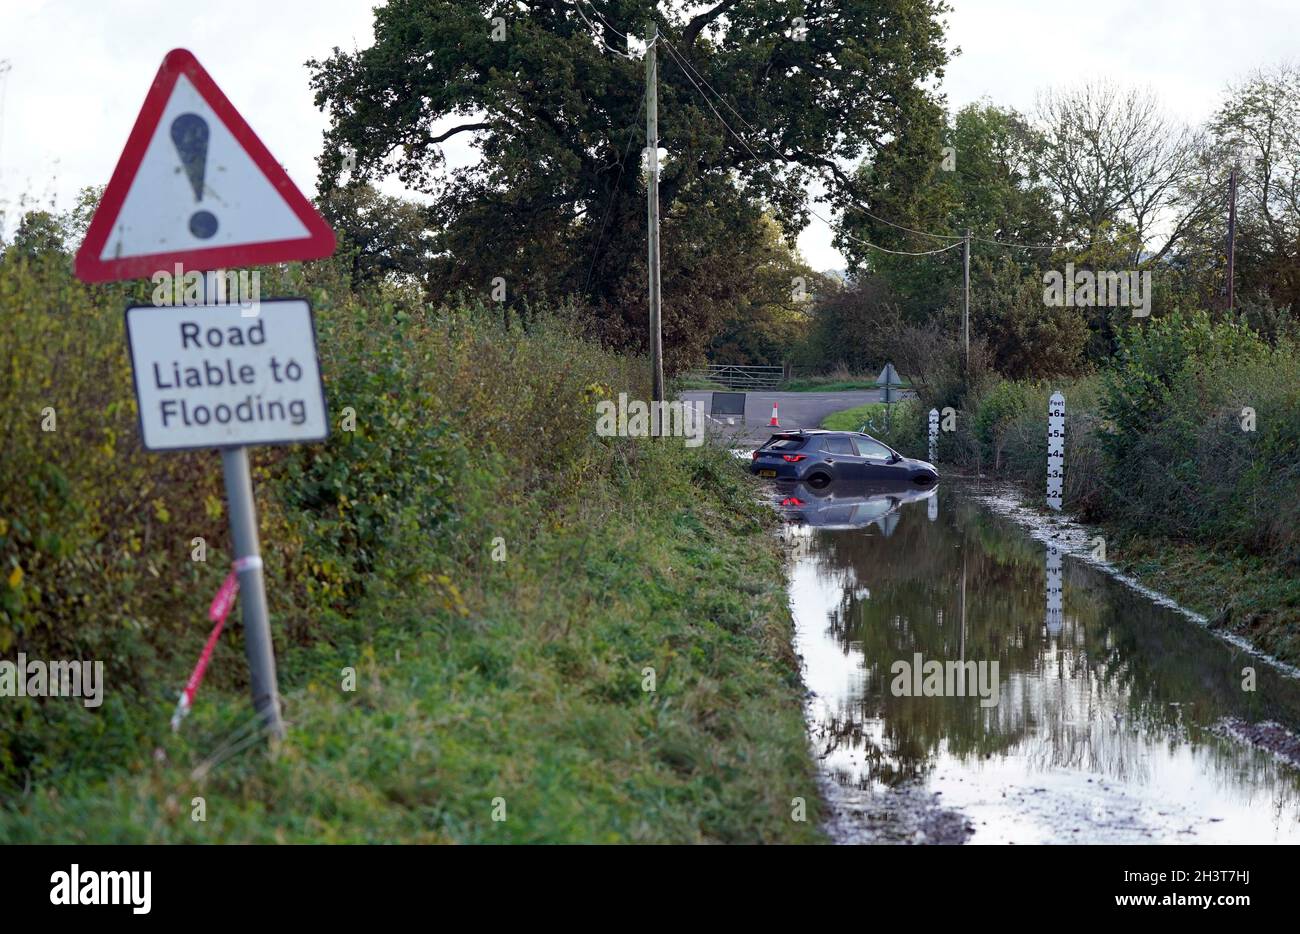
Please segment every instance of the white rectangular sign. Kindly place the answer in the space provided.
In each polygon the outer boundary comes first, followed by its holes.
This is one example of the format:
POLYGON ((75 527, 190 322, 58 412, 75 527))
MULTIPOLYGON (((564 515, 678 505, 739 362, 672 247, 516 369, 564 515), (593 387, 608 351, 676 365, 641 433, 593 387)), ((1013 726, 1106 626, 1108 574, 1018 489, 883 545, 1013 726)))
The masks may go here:
POLYGON ((132 306, 125 313, 144 446, 151 451, 316 441, 327 438, 329 427, 317 355, 313 317, 308 301, 300 299, 262 300, 257 316, 247 317, 239 304, 174 307, 132 306))

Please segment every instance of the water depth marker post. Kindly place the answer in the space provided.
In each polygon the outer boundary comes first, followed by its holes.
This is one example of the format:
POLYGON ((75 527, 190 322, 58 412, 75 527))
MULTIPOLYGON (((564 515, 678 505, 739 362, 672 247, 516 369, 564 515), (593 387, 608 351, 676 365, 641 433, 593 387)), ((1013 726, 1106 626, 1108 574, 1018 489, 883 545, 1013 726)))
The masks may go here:
POLYGON ((1053 393, 1049 400, 1048 421, 1046 501, 1049 507, 1057 511, 1062 509, 1063 499, 1064 457, 1065 435, 1065 408, 1066 404, 1064 396, 1058 391, 1053 393))
POLYGON ((152 452, 218 448, 221 454, 254 708, 270 736, 284 736, 247 446, 325 441, 329 428, 311 310, 306 300, 225 295, 225 268, 324 258, 335 252, 335 235, 190 52, 176 48, 164 58, 75 259, 75 272, 85 282, 103 282, 204 272, 204 306, 131 306, 125 314, 143 446, 152 452), (221 179, 219 199, 206 182, 215 175, 221 179))

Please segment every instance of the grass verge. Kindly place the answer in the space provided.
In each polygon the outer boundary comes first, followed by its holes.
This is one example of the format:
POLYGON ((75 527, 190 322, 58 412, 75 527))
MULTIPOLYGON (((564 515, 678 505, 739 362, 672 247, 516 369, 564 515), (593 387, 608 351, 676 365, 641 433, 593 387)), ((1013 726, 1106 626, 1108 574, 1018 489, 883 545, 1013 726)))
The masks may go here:
POLYGON ((862 405, 838 411, 830 414, 823 419, 821 427, 829 430, 842 431, 857 431, 865 424, 878 421, 883 423, 885 415, 885 403, 868 403, 862 405))
POLYGON ((200 696, 199 711, 180 737, 163 737, 158 756, 143 748, 121 773, 86 786, 71 776, 9 801, 0 817, 0 838, 10 842, 818 842, 816 791, 806 743, 779 546, 747 485, 716 452, 689 453, 666 446, 638 450, 607 479, 584 486, 582 495, 505 535, 507 558, 489 565, 464 595, 471 611, 463 617, 430 593, 384 594, 366 602, 333 638, 339 644, 289 656, 286 709, 293 728, 278 756, 251 751, 217 763, 205 777, 192 774, 245 718, 246 698, 230 691, 200 696), (809 822, 791 821, 791 798, 808 801, 809 822), (356 691, 341 690, 345 667, 356 671, 356 691), (196 797, 204 798, 206 822, 191 820, 196 797))
POLYGON ((1240 636, 1267 653, 1292 664, 1300 664, 1300 579, 1275 558, 1245 554, 1239 549, 1184 542, 1122 530, 1112 525, 1105 527, 1108 559, 1144 584, 1169 596, 1184 606, 1208 618, 1210 626, 1240 636))
MULTIPOLYGON (((847 378, 833 377, 807 377, 790 379, 781 386, 781 391, 800 392, 832 392, 870 390, 875 390, 879 388, 875 377, 847 378)), ((905 380, 900 386, 906 389, 909 385, 905 380)))
POLYGON ((236 618, 223 636, 194 712, 177 736, 166 728, 175 699, 205 638, 204 609, 229 563, 218 463, 210 451, 157 456, 140 450, 120 313, 133 287, 88 287, 72 280, 67 257, 52 255, 36 265, 5 254, 0 303, 9 325, 0 371, 0 411, 9 434, 3 473, 27 481, 0 488, 0 557, 8 571, 0 598, 0 654, 105 660, 105 703, 89 710, 74 698, 4 698, 0 706, 0 842, 807 842, 819 840, 817 798, 775 522, 724 450, 595 436, 595 403, 623 391, 644 399, 643 365, 588 344, 562 316, 531 315, 525 327, 482 308, 432 308, 405 292, 354 296, 329 263, 267 269, 276 292, 312 297, 330 411, 357 423, 318 445, 254 449, 254 472, 272 621, 290 735, 275 756, 239 739, 250 722, 241 629, 236 618), (58 431, 41 431, 42 408, 58 411, 58 431), (192 560, 195 536, 207 540, 207 561, 192 560), (806 799, 807 821, 792 820, 794 798, 806 799))

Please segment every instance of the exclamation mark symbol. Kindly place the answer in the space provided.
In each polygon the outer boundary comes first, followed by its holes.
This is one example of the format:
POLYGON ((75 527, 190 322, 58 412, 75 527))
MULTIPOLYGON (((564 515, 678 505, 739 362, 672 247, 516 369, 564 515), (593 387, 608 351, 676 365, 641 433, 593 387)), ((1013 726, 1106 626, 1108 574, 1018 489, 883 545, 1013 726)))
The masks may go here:
MULTIPOLYGON (((201 117, 192 113, 186 113, 176 117, 171 126, 171 137, 179 155, 181 163, 194 190, 196 202, 202 202, 208 148, 209 130, 207 122, 201 117)), ((189 231, 199 239, 210 239, 218 230, 218 220, 210 211, 198 210, 189 218, 189 231)))

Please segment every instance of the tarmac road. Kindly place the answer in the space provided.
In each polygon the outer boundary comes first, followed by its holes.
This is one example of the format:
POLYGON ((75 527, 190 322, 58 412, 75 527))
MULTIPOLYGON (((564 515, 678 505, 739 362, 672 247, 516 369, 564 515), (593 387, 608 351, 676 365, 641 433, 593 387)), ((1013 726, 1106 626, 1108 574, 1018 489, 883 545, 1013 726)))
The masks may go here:
MULTIPOLYGON (((837 411, 881 400, 881 390, 860 390, 832 392, 790 392, 760 391, 747 393, 743 425, 738 417, 734 426, 728 425, 725 416, 707 420, 710 434, 733 439, 737 445, 747 442, 757 443, 766 440, 776 429, 769 427, 773 403, 777 403, 780 429, 817 428, 826 416, 837 411)), ((702 401, 706 415, 710 412, 712 392, 691 390, 680 393, 684 401, 702 401)))

